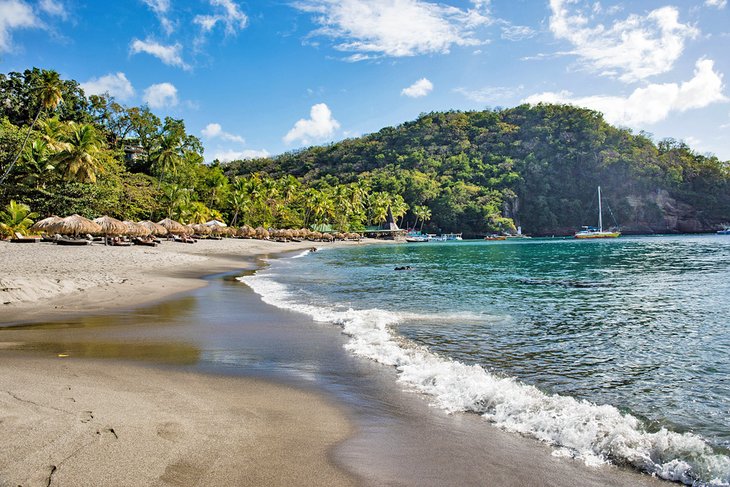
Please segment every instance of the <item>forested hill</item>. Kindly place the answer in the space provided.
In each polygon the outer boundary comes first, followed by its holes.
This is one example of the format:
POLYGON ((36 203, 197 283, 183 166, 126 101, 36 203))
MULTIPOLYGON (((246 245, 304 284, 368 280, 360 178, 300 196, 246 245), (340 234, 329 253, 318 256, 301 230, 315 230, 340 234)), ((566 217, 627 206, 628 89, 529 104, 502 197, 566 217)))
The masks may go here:
MULTIPOLYGON (((712 231, 730 220, 730 164, 695 152, 682 142, 665 140, 655 144, 649 137, 611 126, 597 112, 570 106, 540 104, 493 111, 430 113, 396 127, 387 127, 376 133, 322 147, 314 147, 274 158, 231 162, 226 169, 229 176, 263 172, 276 176, 292 174, 315 186, 326 187, 339 183, 358 182, 371 190, 403 195, 410 208, 428 206, 432 217, 423 230, 460 231, 472 236, 511 228, 510 218, 527 233, 538 235, 569 234, 584 225, 597 223, 596 187, 600 185, 607 205, 604 222, 617 224, 627 233, 712 231)), ((405 220, 413 222, 416 218, 409 212, 405 220)))

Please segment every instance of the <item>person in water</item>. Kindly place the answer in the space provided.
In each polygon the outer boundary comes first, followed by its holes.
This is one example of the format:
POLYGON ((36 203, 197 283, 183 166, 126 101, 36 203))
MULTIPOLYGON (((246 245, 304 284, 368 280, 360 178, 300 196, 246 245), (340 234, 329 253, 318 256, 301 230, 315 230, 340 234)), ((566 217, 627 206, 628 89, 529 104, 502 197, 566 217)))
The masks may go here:
POLYGON ((398 271, 407 270, 411 270, 411 266, 402 266, 400 267, 395 267, 394 270, 398 271))

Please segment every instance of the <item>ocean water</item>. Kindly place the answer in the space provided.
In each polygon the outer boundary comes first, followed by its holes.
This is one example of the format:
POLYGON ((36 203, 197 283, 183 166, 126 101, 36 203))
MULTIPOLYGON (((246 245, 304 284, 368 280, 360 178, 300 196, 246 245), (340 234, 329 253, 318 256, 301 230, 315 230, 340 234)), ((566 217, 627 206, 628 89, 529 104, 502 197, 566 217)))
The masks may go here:
POLYGON ((340 327, 348 339, 345 347, 352 353, 396 369, 401 387, 419 391, 433 406, 455 413, 475 413, 504 429, 552 444, 555 455, 577 457, 589 464, 612 463, 629 466, 660 477, 692 485, 730 485, 730 238, 723 236, 694 236, 686 237, 627 237, 605 241, 539 239, 499 242, 473 242, 367 246, 328 249, 272 261, 269 267, 240 279, 271 305, 307 314, 318 321, 340 327), (394 267, 407 265, 413 270, 394 272, 394 267))

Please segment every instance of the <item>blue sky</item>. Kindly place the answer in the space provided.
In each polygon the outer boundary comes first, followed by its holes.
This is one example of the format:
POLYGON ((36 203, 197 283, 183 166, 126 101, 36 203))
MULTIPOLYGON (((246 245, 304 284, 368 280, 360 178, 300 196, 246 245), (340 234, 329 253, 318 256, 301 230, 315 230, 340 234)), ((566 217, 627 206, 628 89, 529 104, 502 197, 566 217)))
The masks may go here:
POLYGON ((602 111, 610 122, 653 134, 656 140, 669 136, 685 141, 696 150, 730 160, 730 95, 724 76, 730 72, 730 8, 727 0, 590 2, 579 0, 443 0, 285 0, 277 1, 207 0, 0 0, 0 72, 19 71, 35 66, 53 70, 82 83, 87 93, 108 92, 127 105, 147 104, 158 114, 184 118, 189 131, 203 140, 208 161, 273 154, 372 132, 413 119, 425 111, 514 106, 522 102, 554 101, 586 106, 602 111))

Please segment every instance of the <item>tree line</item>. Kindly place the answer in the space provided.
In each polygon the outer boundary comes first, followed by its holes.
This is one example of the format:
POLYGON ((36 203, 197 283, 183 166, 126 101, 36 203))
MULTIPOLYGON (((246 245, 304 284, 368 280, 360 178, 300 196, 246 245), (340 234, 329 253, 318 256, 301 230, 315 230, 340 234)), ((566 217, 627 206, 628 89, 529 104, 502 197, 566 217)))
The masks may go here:
MULTIPOLYGON (((160 118, 146 106, 126 107, 108 96, 86 95, 75 80, 62 80, 55 71, 32 69, 0 76, 0 207, 7 207, 6 219, 18 218, 18 204, 24 204, 39 216, 79 214, 88 217, 107 215, 123 220, 159 219, 169 217, 188 224, 200 223, 216 218, 237 225, 271 228, 296 228, 327 225, 340 232, 361 231, 367 226, 385 222, 389 206, 394 216, 401 220, 411 208, 400 194, 374 189, 365 182, 334 184, 324 181, 308 184, 290 175, 273 176, 265 173, 226 174, 221 163, 204 164, 202 141, 187 132, 184 121, 170 117, 160 118)), ((421 209, 421 218, 428 218, 427 210, 421 209)))

